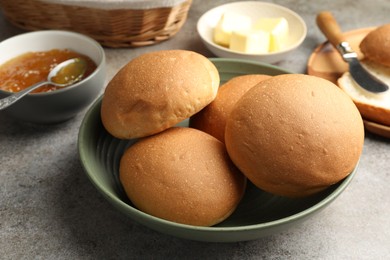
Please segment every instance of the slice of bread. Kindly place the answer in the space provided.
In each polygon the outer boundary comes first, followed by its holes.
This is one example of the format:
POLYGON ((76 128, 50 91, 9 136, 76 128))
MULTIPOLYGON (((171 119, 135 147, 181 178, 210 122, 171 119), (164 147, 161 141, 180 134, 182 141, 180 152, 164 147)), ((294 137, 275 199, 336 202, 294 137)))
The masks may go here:
MULTIPOLYGON (((357 84, 352 78, 349 72, 345 72, 338 80, 338 84, 340 88, 344 90, 352 99, 357 107, 363 118, 367 119, 374 122, 385 125, 390 126, 390 90, 380 93, 373 93, 366 90, 357 84)), ((390 86, 390 67, 383 66, 368 60, 363 60, 362 65, 371 73, 378 78, 383 81, 390 86)))

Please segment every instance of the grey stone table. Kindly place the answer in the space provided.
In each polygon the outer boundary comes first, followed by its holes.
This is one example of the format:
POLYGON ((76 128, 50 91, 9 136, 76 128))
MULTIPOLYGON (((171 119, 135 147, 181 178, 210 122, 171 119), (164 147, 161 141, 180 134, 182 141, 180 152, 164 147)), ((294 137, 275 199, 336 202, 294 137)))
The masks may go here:
MULTIPOLYGON (((81 259, 174 258, 216 259, 390 259, 390 140, 367 133, 358 173, 344 193, 328 207, 302 224, 278 234, 253 241, 234 243, 205 243, 185 240, 158 233, 130 220, 116 210, 97 192, 84 173, 77 153, 77 134, 85 111, 75 118, 59 125, 41 126, 19 123, 0 112, 0 259, 81 259)), ((314 48, 325 40, 315 25, 315 14, 325 9, 332 11, 345 30, 374 26, 390 22, 390 1, 342 0, 334 1, 276 0, 272 2, 288 7, 302 15, 308 26, 308 34, 302 46, 293 54, 277 65, 298 73, 305 73, 307 60, 314 48)), ((201 14, 213 7, 229 1, 208 1, 194 0, 186 24, 176 36, 158 45, 133 49, 105 49, 109 68, 107 82, 126 63, 134 57, 146 52, 163 49, 190 49, 211 57, 211 53, 203 46, 196 32, 196 23, 201 14)), ((0 10, 0 41, 23 32, 6 21, 0 10)))

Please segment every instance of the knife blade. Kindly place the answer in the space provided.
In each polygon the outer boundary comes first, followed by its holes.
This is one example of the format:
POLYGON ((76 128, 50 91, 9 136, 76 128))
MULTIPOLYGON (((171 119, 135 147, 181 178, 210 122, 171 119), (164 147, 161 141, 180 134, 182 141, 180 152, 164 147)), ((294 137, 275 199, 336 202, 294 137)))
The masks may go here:
POLYGON ((342 57, 344 61, 349 64, 349 70, 350 74, 355 82, 360 86, 368 91, 375 93, 380 93, 388 90, 390 87, 371 74, 362 66, 358 58, 357 53, 353 51, 351 47, 344 37, 340 28, 337 22, 331 13, 326 11, 322 11, 317 15, 316 22, 318 26, 322 32, 333 46, 338 50, 342 57))

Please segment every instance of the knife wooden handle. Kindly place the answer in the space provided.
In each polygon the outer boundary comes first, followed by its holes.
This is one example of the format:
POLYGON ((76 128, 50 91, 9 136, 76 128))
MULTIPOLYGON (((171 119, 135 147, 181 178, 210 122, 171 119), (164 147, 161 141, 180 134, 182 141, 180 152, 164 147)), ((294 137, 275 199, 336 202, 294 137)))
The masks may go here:
POLYGON ((319 28, 333 46, 336 47, 342 42, 346 40, 341 30, 341 29, 336 20, 331 13, 327 11, 322 11, 324 12, 321 12, 317 15, 316 22, 319 28))

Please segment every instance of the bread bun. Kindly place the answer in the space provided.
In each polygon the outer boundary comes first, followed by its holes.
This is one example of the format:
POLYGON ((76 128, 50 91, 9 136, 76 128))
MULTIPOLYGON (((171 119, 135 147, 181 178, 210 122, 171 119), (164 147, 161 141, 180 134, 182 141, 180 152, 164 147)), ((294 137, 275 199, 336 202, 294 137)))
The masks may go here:
MULTIPOLYGON (((380 125, 390 126, 390 91, 379 93, 373 93, 366 90, 354 81, 349 72, 345 72, 337 81, 338 86, 342 89, 352 98, 363 118, 380 125)), ((362 65, 372 74, 385 83, 390 86, 390 24, 386 24, 371 31, 363 38, 359 45, 360 50, 364 57, 361 61, 362 65)), ((365 128, 370 129, 370 127, 365 128)))
MULTIPOLYGON (((338 84, 340 88, 344 90, 352 99, 356 105, 360 112, 363 118, 367 119, 374 122, 385 125, 390 126, 390 91, 379 93, 373 93, 368 91, 364 89, 355 82, 352 78, 349 72, 345 72, 338 80, 338 84)), ((371 73, 384 82, 390 86, 390 67, 386 67, 369 61, 363 61, 362 63, 365 68, 371 73)))
POLYGON ((390 67, 390 24, 386 24, 379 27, 375 29, 366 35, 363 39, 359 46, 359 47, 365 58, 379 64, 390 67))
POLYGON ((152 136, 145 137, 128 148, 121 159, 120 164, 120 180, 129 198, 137 208, 144 212, 154 216, 179 223, 201 226, 211 226, 220 222, 227 218, 234 210, 243 196, 246 185, 246 178, 238 170, 231 161, 222 142, 204 132, 190 128, 174 127, 152 136))
POLYGON ((234 107, 227 121, 225 136, 225 142, 229 155, 238 168, 244 173, 253 184, 266 191, 278 195, 292 197, 303 197, 319 192, 349 175, 357 163, 361 154, 364 140, 364 131, 362 119, 356 107, 350 98, 334 84, 324 79, 313 76, 298 74, 287 74, 273 77, 261 82, 244 94, 234 107))
POLYGON ((190 121, 190 126, 210 134, 218 139, 222 142, 224 142, 224 135, 227 115, 228 116, 234 105, 245 92, 258 83, 263 80, 272 77, 268 75, 256 74, 238 76, 231 79, 224 84, 219 88, 217 96, 214 101, 192 117, 190 121))
POLYGON ((101 112, 102 123, 108 132, 117 138, 126 139, 141 137, 157 133, 174 125, 198 112, 215 98, 219 87, 219 74, 215 66, 205 57, 192 51, 178 50, 164 50, 144 54, 132 60, 115 75, 106 88, 102 101, 101 112))

